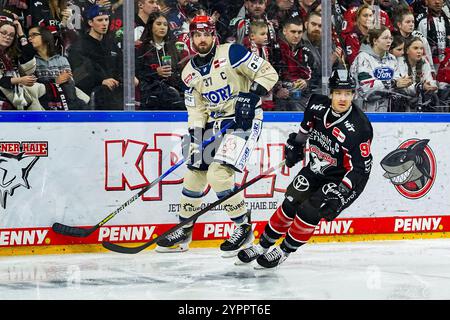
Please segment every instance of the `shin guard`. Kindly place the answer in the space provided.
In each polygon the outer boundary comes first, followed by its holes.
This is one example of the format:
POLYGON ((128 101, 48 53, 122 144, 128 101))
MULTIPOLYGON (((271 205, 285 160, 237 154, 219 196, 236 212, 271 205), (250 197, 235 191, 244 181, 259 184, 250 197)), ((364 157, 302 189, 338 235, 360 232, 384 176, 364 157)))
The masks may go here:
POLYGON ((308 242, 314 231, 316 226, 308 223, 304 221, 297 215, 294 220, 293 224, 289 229, 285 239, 283 243, 291 252, 297 250, 297 248, 304 244, 308 242))

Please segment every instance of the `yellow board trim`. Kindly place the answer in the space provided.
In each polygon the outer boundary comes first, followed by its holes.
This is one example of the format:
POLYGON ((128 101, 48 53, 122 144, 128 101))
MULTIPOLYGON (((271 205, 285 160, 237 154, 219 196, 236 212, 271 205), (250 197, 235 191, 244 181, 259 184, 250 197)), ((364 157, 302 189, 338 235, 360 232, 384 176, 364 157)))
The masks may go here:
MULTIPOLYGON (((110 252, 100 244, 85 244, 81 245, 63 245, 41 246, 7 247, 0 248, 0 256, 29 255, 62 254, 91 253, 106 252, 110 252)), ((439 238, 450 238, 450 232, 436 232, 432 233, 407 233, 385 234, 344 235, 330 236, 312 236, 309 243, 340 242, 352 242, 390 240, 434 239, 439 238)), ((224 240, 202 240, 200 241, 193 241, 190 245, 191 248, 218 248, 220 244, 224 240)), ((136 246, 144 243, 130 243, 129 246, 136 246)), ((150 250, 154 249, 156 245, 153 245, 145 250, 150 250)))

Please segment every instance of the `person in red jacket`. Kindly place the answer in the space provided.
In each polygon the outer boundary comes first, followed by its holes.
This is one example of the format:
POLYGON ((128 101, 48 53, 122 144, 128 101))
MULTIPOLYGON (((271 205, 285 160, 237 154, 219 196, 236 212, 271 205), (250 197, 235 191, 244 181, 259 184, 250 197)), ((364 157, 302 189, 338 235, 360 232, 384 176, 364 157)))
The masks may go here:
MULTIPOLYGON (((388 14, 377 5, 374 4, 376 0, 363 0, 362 5, 368 5, 373 12, 374 21, 373 22, 374 26, 378 28, 382 25, 386 26, 392 31, 395 29, 390 19, 388 14)), ((352 30, 355 22, 356 22, 356 15, 357 11, 362 7, 360 6, 353 6, 346 11, 344 15, 344 20, 348 23, 343 29, 344 32, 348 32, 352 30)))
POLYGON ((356 22, 350 32, 343 32, 342 36, 344 43, 347 59, 348 64, 351 65, 356 57, 358 55, 363 38, 369 34, 369 30, 373 28, 373 12, 369 5, 365 4, 360 7, 356 13, 356 22))
POLYGON ((311 51, 302 43, 302 35, 304 31, 303 21, 298 17, 286 19, 283 25, 280 43, 281 60, 277 69, 279 72, 281 83, 274 91, 276 98, 277 110, 292 110, 303 111, 306 105, 305 92, 308 89, 308 82, 311 78, 313 58, 311 51))

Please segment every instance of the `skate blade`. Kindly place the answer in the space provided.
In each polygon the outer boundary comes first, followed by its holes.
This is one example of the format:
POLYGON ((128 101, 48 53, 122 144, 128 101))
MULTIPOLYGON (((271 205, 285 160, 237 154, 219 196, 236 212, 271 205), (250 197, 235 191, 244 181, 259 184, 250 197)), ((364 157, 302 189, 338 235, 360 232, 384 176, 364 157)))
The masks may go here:
POLYGON ((232 251, 222 251, 222 258, 231 258, 236 257, 239 251, 244 250, 252 246, 253 246, 253 239, 251 239, 244 243, 239 249, 232 251))
POLYGON ((175 245, 177 246, 167 247, 156 246, 155 251, 159 253, 172 253, 185 252, 189 250, 189 246, 187 245, 175 245))
POLYGON ((252 262, 256 261, 254 260, 253 260, 249 262, 245 262, 241 261, 238 257, 234 263, 234 265, 239 266, 247 266, 252 265, 252 262))
POLYGON ((279 265, 278 265, 275 267, 271 268, 267 268, 262 266, 257 263, 256 263, 254 267, 252 268, 255 270, 265 272, 269 272, 277 270, 279 267, 279 265))
POLYGON ((240 250, 239 248, 238 250, 232 251, 222 251, 221 257, 226 259, 236 257, 238 253, 240 250))

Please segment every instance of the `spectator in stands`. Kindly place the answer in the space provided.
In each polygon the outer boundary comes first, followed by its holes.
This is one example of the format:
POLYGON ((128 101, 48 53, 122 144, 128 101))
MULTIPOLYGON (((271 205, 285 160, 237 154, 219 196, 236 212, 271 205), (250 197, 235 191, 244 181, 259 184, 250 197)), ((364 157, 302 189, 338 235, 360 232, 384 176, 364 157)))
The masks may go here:
POLYGON ((33 75, 36 65, 36 61, 34 57, 34 50, 28 42, 24 33, 21 25, 18 20, 13 20, 12 17, 0 15, 0 105, 2 110, 44 110, 38 98, 45 96, 45 87, 41 84, 36 83, 37 78, 33 75))
POLYGON ((72 22, 72 11, 68 6, 68 0, 55 0, 45 1, 31 0, 27 13, 27 27, 28 29, 32 27, 39 26, 45 27, 52 32, 55 38, 55 42, 58 52, 64 55, 66 50, 75 40, 77 35, 75 29, 75 27, 72 22))
POLYGON ((67 58, 58 54, 55 45, 53 34, 47 29, 43 27, 34 27, 29 30, 29 41, 37 52, 36 57, 36 69, 35 74, 39 83, 42 83, 46 86, 48 99, 55 98, 52 102, 60 100, 60 104, 64 104, 64 100, 66 101, 70 110, 88 110, 89 96, 75 87, 71 68, 67 58), (65 99, 61 98, 61 93, 63 93, 65 99))
POLYGON ((269 6, 267 10, 267 15, 269 20, 274 22, 274 26, 277 30, 283 23, 287 18, 298 16, 300 14, 297 8, 294 4, 294 0, 274 0, 269 6))
POLYGON ((430 107, 436 105, 437 97, 435 94, 438 88, 436 82, 433 78, 431 65, 424 56, 424 45, 420 37, 414 37, 405 44, 404 56, 399 59, 399 76, 407 76, 411 78, 412 82, 410 86, 398 90, 399 92, 411 97, 408 99, 396 99, 392 111, 426 111, 427 107, 430 107))
POLYGON ((138 41, 141 37, 145 27, 148 21, 149 15, 154 12, 158 12, 160 9, 158 4, 158 0, 135 0, 135 10, 136 14, 135 19, 135 41, 138 41))
POLYGON ((28 27, 39 26, 43 26, 47 27, 50 31, 55 32, 59 31, 62 28, 73 28, 73 25, 71 25, 71 18, 72 14, 67 4, 67 0, 54 0, 44 1, 34 0, 30 0, 28 11, 28 27))
POLYGON ((269 42, 271 46, 276 43, 276 31, 274 26, 272 22, 268 19, 266 14, 267 4, 267 0, 245 0, 244 5, 246 9, 246 13, 245 17, 237 17, 231 20, 230 25, 230 32, 226 41, 229 42, 236 42, 243 45, 244 38, 249 36, 249 27, 251 22, 257 20, 261 20, 265 21, 268 25, 269 29, 269 42))
POLYGON ((187 20, 187 11, 188 9, 191 5, 189 1, 190 0, 177 0, 177 2, 176 7, 171 9, 167 16, 169 23, 170 30, 174 33, 175 36, 179 36, 177 35, 182 32, 182 29, 183 25, 187 20))
POLYGON ((365 112, 385 112, 390 111, 390 102, 389 98, 393 88, 405 88, 412 84, 412 80, 410 76, 405 75, 403 78, 399 76, 397 59, 389 52, 393 39, 390 31, 386 26, 382 26, 378 29, 371 29, 365 42, 361 47, 360 52, 352 64, 350 70, 352 77, 357 81, 357 93, 355 103, 365 112))
POLYGON ((168 21, 164 14, 158 12, 150 14, 148 23, 141 39, 142 45, 137 49, 136 56, 136 75, 139 80, 140 98, 140 110, 185 110, 184 99, 180 96, 181 88, 181 67, 179 63, 179 54, 175 46, 175 42, 169 30, 168 21))
POLYGON ((29 0, 0 0, 0 9, 3 13, 13 17, 15 16, 20 21, 24 21, 26 16, 26 11, 28 10, 29 4, 29 0))
POLYGON ((308 83, 311 78, 311 65, 313 58, 310 50, 302 44, 302 35, 304 30, 303 21, 298 17, 294 17, 286 20, 282 28, 282 32, 280 36, 281 64, 278 68, 281 82, 281 86, 277 85, 274 89, 275 101, 277 110, 298 111, 303 111, 307 100, 308 83))
POLYGON ((402 36, 405 42, 410 41, 412 38, 417 37, 421 38, 424 48, 425 56, 431 64, 432 72, 435 73, 434 67, 432 61, 432 55, 430 47, 426 38, 422 34, 422 33, 414 29, 414 16, 412 12, 409 7, 399 6, 395 11, 395 21, 394 19, 395 26, 395 30, 394 35, 398 34, 398 35, 402 36))
POLYGON ((428 41, 431 50, 431 54, 436 71, 437 70, 440 62, 445 58, 445 49, 450 47, 450 19, 443 13, 443 0, 426 0, 425 3, 428 10, 427 16, 425 14, 418 24, 418 29, 428 41))
POLYGON ((97 110, 123 110, 123 88, 121 83, 122 77, 122 56, 121 51, 112 37, 106 37, 108 32, 109 22, 109 12, 96 4, 88 9, 86 13, 86 20, 90 28, 89 32, 81 36, 79 41, 70 48, 68 57, 73 73, 76 86, 91 96, 91 102, 97 110))
POLYGON ((343 31, 342 36, 346 52, 347 60, 348 64, 351 65, 358 54, 360 50, 361 43, 364 37, 368 36, 369 30, 373 28, 373 14, 372 10, 368 4, 364 4, 357 10, 355 15, 356 19, 356 23, 354 24, 352 29, 348 32, 343 31))
POLYGON ((322 62, 321 55, 321 46, 322 24, 321 14, 313 11, 306 17, 305 26, 304 24, 305 31, 302 35, 302 39, 303 45, 309 49, 313 58, 309 64, 311 67, 311 78, 309 82, 310 92, 313 93, 320 93, 321 85, 321 66, 322 62))
POLYGON ((390 48, 389 52, 397 58, 397 59, 403 57, 404 55, 404 46, 405 42, 404 38, 400 35, 399 34, 395 34, 393 37, 393 41, 390 48))
POLYGON ((394 12, 395 6, 399 6, 401 3, 401 1, 395 0, 379 0, 378 3, 381 10, 385 11, 388 15, 391 22, 393 21, 395 17, 395 13, 394 12))
MULTIPOLYGON (((268 46, 268 26, 266 22, 258 20, 251 22, 250 26, 250 30, 249 37, 245 39, 243 45, 256 55, 261 57, 272 64, 274 63, 271 59, 271 52, 268 46)), ((274 109, 273 93, 272 90, 266 95, 261 98, 262 102, 262 108, 269 111, 274 109)))
POLYGON ((307 21, 306 20, 311 10, 311 6, 314 4, 315 0, 298 0, 297 3, 297 9, 303 21, 307 21))
MULTIPOLYGON (((378 5, 375 4, 375 0, 363 0, 362 5, 367 4, 373 13, 373 26, 377 28, 383 25, 388 27, 393 32, 393 26, 389 17, 387 13, 381 9, 378 5)), ((361 7, 362 6, 354 6, 345 11, 344 18, 347 23, 343 31, 348 32, 353 29, 353 25, 357 20, 356 14, 361 7)))

